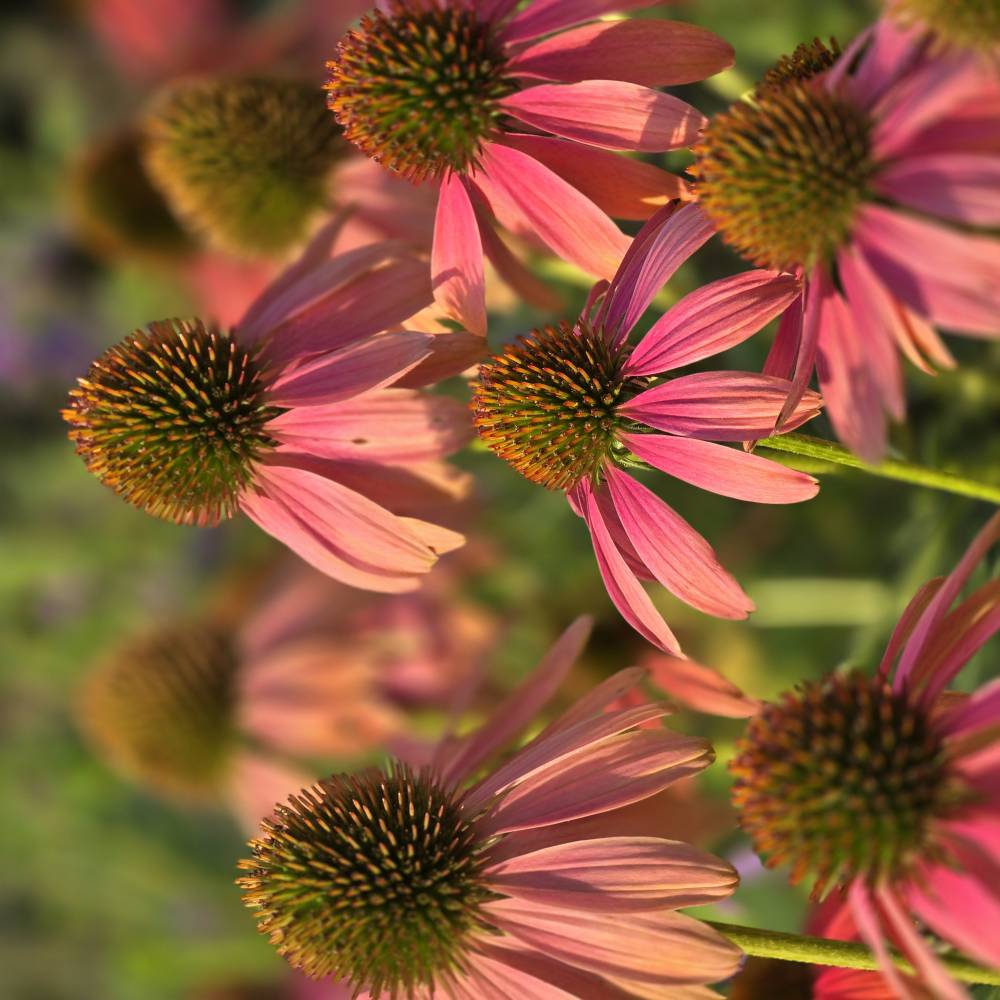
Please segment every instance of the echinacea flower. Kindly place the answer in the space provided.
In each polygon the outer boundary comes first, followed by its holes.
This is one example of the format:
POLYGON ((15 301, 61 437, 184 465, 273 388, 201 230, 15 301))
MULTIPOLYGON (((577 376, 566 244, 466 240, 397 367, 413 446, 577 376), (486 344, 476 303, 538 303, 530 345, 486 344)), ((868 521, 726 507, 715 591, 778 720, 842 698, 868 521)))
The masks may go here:
POLYGON ((659 20, 597 21, 612 11, 653 6, 656 0, 534 0, 523 7, 515 0, 385 0, 344 37, 328 67, 328 103, 350 141, 387 168, 413 180, 440 187, 432 262, 436 300, 450 315, 474 333, 485 333, 483 254, 495 262, 507 253, 492 227, 496 220, 511 232, 532 234, 565 260, 598 277, 611 278, 630 242, 608 217, 643 219, 684 188, 677 178, 650 165, 616 155, 613 151, 655 152, 683 147, 693 142, 705 120, 693 107, 652 87, 695 82, 732 65, 732 47, 695 25, 659 20))
MULTIPOLYGON (((815 479, 776 463, 718 443, 751 440, 769 434, 789 392, 789 381, 773 376, 731 371, 703 372, 673 378, 673 371, 744 341, 787 307, 799 292, 793 276, 762 270, 718 281, 690 293, 664 314, 634 348, 626 339, 661 286, 713 234, 711 225, 696 205, 663 208, 640 232, 613 281, 596 285, 583 315, 576 321, 533 331, 482 364, 473 400, 476 427, 487 446, 533 483, 564 492, 571 506, 586 522, 609 595, 627 621, 649 641, 666 650, 678 652, 678 643, 638 581, 655 579, 687 604, 718 617, 743 618, 754 608, 747 595, 719 563, 709 544, 652 491, 622 470, 646 463, 699 488, 751 502, 788 503, 810 499, 818 489, 815 479)), ((818 396, 803 394, 788 426, 798 425, 818 412, 818 396)))
POLYGON ((987 965, 1000 968, 998 846, 1000 682, 993 680, 968 697, 947 694, 946 686, 1000 626, 1000 584, 989 581, 952 609, 953 604, 976 567, 1000 536, 1000 513, 985 525, 950 575, 925 583, 904 611, 874 676, 856 669, 806 683, 763 708, 750 722, 730 768, 736 776, 733 795, 745 829, 768 866, 790 863, 792 881, 812 878, 814 899, 839 887, 845 894, 860 935, 875 952, 891 985, 903 998, 914 995, 887 955, 886 938, 899 945, 923 984, 938 1000, 964 997, 915 926, 914 917, 948 943, 987 965))
POLYGON ((448 338, 407 331, 384 333, 431 302, 425 266, 387 243, 328 258, 337 222, 322 230, 303 255, 257 299, 234 330, 221 329, 200 319, 156 321, 106 351, 74 389, 64 415, 77 450, 90 471, 127 501, 153 515, 181 524, 213 525, 241 511, 316 568, 355 587, 391 592, 414 589, 442 552, 461 544, 461 535, 409 515, 442 478, 440 458, 462 445, 468 433, 461 405, 452 400, 393 385, 405 376, 419 385, 421 365, 435 365, 435 351, 447 348, 448 338))
POLYGON ((927 35, 936 47, 980 55, 997 67, 1000 56, 1000 6, 992 0, 885 0, 886 15, 903 25, 916 28, 927 35))
POLYGON ((1000 106, 997 83, 978 61, 958 55, 932 56, 916 35, 884 19, 842 53, 817 41, 783 60, 765 76, 752 98, 713 118, 696 149, 696 191, 700 204, 728 243, 755 265, 791 271, 803 277, 803 294, 788 307, 764 371, 795 377, 783 420, 816 369, 827 411, 838 437, 863 458, 878 462, 887 448, 887 419, 902 420, 906 404, 898 351, 927 373, 955 363, 933 326, 974 336, 995 337, 1000 333, 1000 244, 993 231, 1000 222, 1000 148, 1000 106))
POLYGON ((490 768, 488 762, 534 721, 579 652, 588 630, 582 621, 566 632, 537 671, 474 733, 442 742, 429 765, 419 770, 400 762, 354 775, 334 775, 276 807, 274 818, 266 820, 239 882, 260 926, 288 962, 312 976, 344 979, 355 996, 450 1000, 506 996, 624 999, 655 996, 700 997, 712 995, 703 985, 725 978, 736 968, 741 954, 714 930, 675 910, 729 896, 737 875, 728 864, 687 844, 656 837, 617 836, 613 810, 644 799, 709 764, 712 752, 705 741, 656 728, 637 728, 667 712, 660 703, 609 711, 610 703, 643 678, 641 670, 626 670, 597 687, 524 746, 490 768))

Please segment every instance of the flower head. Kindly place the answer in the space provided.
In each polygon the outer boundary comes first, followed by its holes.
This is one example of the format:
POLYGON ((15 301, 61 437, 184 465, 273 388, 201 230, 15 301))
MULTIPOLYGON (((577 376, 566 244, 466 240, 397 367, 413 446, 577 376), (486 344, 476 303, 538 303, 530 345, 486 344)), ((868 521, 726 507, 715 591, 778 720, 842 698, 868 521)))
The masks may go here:
POLYGON ((489 989, 559 992, 563 996, 647 996, 652 991, 693 986, 723 978, 734 969, 740 954, 709 928, 672 910, 725 897, 737 881, 729 865, 682 843, 654 837, 615 836, 615 810, 647 798, 708 764, 712 753, 703 741, 639 726, 663 716, 660 704, 609 710, 613 701, 641 679, 642 671, 626 671, 606 682, 499 765, 483 770, 489 759, 529 724, 565 674, 587 635, 580 623, 566 633, 541 666, 477 733, 443 742, 427 767, 419 770, 400 762, 354 776, 335 776, 291 798, 267 821, 239 880, 260 927, 291 963, 314 976, 335 975, 366 995, 417 998, 482 996, 489 989))
MULTIPOLYGON (((565 492, 574 510, 586 520, 609 595, 630 624, 655 645, 677 652, 678 644, 638 581, 654 578, 691 606, 720 617, 743 618, 753 606, 734 579, 719 565, 709 545, 652 492, 623 470, 651 465, 698 487, 740 499, 772 503, 798 502, 816 494, 815 480, 762 458, 712 442, 753 440, 768 433, 787 396, 790 383, 780 378, 736 372, 707 372, 672 378, 667 373, 745 340, 781 311, 799 294, 794 276, 765 270, 719 281, 691 293, 664 314, 636 346, 627 337, 663 283, 712 233, 711 225, 697 205, 664 208, 643 229, 612 282, 596 285, 585 313, 575 322, 532 332, 482 364, 473 400, 476 427, 487 446, 533 482, 565 492)), ((817 396, 802 396, 791 423, 798 425, 818 412, 817 396)))
POLYGON ((436 300, 451 316, 476 333, 484 332, 483 254, 517 287, 529 279, 492 230, 497 221, 514 232, 535 234, 557 254, 596 276, 611 278, 629 243, 608 216, 643 219, 685 189, 679 179, 654 167, 614 155, 615 150, 656 151, 678 148, 692 143, 705 119, 687 104, 651 88, 697 81, 732 64, 732 50, 725 42, 698 26, 660 20, 606 22, 594 18, 617 7, 652 6, 652 0, 582 5, 573 0, 532 2, 521 8, 512 0, 389 0, 345 36, 328 65, 328 104, 350 141, 379 164, 417 182, 431 181, 440 187, 432 264, 436 300))
POLYGON ((259 77, 188 81, 174 84, 156 104, 147 122, 149 169, 173 205, 195 230, 205 233, 214 243, 238 254, 274 254, 300 241, 310 220, 324 205, 328 177, 346 148, 334 121, 324 111, 314 85, 305 80, 259 77))
POLYGON ((1000 304, 1000 245, 992 231, 1000 220, 995 193, 1000 174, 997 143, 985 137, 998 134, 996 78, 982 64, 956 54, 932 55, 918 32, 902 29, 886 18, 842 52, 815 42, 784 59, 766 75, 752 97, 712 119, 695 149, 696 197, 724 240, 753 263, 802 275, 804 293, 787 309, 765 372, 792 377, 793 389, 778 425, 786 420, 815 370, 837 436, 868 461, 878 461, 886 451, 888 418, 902 419, 906 410, 898 350, 925 371, 955 364, 932 325, 978 336, 997 335, 1000 304))
POLYGON ((234 330, 221 330, 200 320, 156 322, 105 352, 72 394, 64 414, 78 452, 95 475, 130 503, 175 523, 213 525, 240 510, 318 569, 353 586, 386 591, 412 590, 442 552, 461 544, 461 537, 418 518, 431 493, 444 501, 440 459, 462 443, 467 432, 458 403, 392 385, 407 376, 409 385, 421 385, 420 365, 440 378, 439 346, 448 340, 411 332, 384 333, 431 301, 424 267, 388 242, 325 259, 336 223, 319 234, 300 260, 263 292, 234 330))
POLYGON ((934 996, 950 998, 962 996, 914 927, 911 914, 945 940, 987 964, 1000 966, 1000 950, 992 930, 1000 913, 995 894, 996 814, 996 750, 1000 721, 996 680, 969 697, 946 696, 945 687, 1000 625, 1000 591, 994 582, 985 584, 952 609, 952 605, 978 563, 1000 536, 999 514, 985 526, 950 576, 924 584, 903 614, 875 676, 853 671, 808 684, 761 710, 750 723, 731 766, 736 778, 733 795, 744 827, 768 865, 791 864, 793 880, 812 879, 815 897, 837 888, 844 890, 859 932, 883 961, 883 971, 900 995, 909 995, 886 953, 883 937, 898 943, 934 996))

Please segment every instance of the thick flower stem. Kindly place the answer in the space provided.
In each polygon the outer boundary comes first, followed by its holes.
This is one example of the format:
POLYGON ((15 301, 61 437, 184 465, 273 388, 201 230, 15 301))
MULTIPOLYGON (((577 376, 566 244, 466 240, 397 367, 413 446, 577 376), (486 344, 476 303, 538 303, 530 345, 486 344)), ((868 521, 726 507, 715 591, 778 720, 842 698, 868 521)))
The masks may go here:
MULTIPOLYGON (((749 955, 786 961, 863 970, 877 970, 879 966, 874 955, 864 944, 760 929, 711 921, 705 921, 749 955)), ((1000 973, 977 965, 966 958, 943 956, 939 960, 955 979, 968 983, 1000 985, 1000 973)), ((892 953, 894 962, 903 971, 913 973, 913 968, 907 960, 897 953, 892 953)))
POLYGON ((859 469, 872 475, 925 487, 1000 505, 1000 485, 984 483, 951 473, 928 468, 917 464, 890 459, 878 464, 868 464, 843 447, 832 442, 810 436, 791 433, 768 438, 759 441, 757 446, 798 456, 807 459, 859 469))

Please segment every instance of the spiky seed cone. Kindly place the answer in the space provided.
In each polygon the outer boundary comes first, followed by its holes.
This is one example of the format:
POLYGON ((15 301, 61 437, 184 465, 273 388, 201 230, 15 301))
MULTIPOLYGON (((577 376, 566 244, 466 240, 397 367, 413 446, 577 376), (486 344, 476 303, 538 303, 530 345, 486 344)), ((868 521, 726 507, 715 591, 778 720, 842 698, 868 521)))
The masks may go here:
POLYGON ((398 765, 387 772, 373 771, 357 776, 332 776, 277 807, 274 819, 263 821, 263 837, 250 843, 254 857, 239 864, 248 874, 239 879, 247 906, 256 911, 258 926, 291 964, 315 979, 333 975, 374 996, 410 997, 418 987, 431 989, 441 975, 460 968, 468 934, 478 926, 478 907, 489 895, 481 884, 485 848, 455 794, 437 785, 432 776, 398 765))
POLYGON ((228 765, 232 747, 238 661, 230 636, 211 628, 193 625, 162 628, 125 643, 92 672, 84 685, 78 713, 85 733, 102 756, 129 779, 158 792, 183 800, 215 800, 228 765))
POLYGON ((230 334, 197 321, 169 320, 150 324, 107 351, 93 363, 86 377, 70 393, 70 404, 62 413, 70 427, 69 436, 90 471, 125 500, 153 515, 176 523, 210 525, 230 517, 237 509, 240 492, 252 481, 254 462, 274 445, 264 425, 280 411, 266 404, 256 349, 246 349, 230 334))
POLYGON ((346 149, 335 120, 326 112, 321 91, 309 82, 277 78, 251 77, 235 79, 181 82, 160 96, 147 122, 149 171, 179 215, 219 247, 237 255, 279 255, 304 237, 312 216, 326 204, 329 173, 346 149))
POLYGON ((111 258, 141 258, 156 262, 173 262, 195 251, 196 242, 182 226, 150 178, 143 161, 142 137, 138 129, 126 128, 92 144, 73 165, 67 179, 67 189, 70 213, 76 230, 83 241, 96 253, 111 258))

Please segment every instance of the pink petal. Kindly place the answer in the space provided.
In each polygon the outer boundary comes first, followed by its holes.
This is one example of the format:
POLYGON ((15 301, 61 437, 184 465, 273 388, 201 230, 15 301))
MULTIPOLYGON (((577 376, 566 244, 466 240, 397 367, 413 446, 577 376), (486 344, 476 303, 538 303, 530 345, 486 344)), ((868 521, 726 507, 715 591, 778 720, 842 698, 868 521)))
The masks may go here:
POLYGON ((484 911, 490 921, 532 947, 572 965, 593 971, 623 985, 636 983, 638 996, 650 995, 649 989, 718 981, 734 972, 742 959, 742 953, 709 927, 689 917, 669 911, 623 915, 567 910, 509 899, 485 903, 484 911))
POLYGON ((277 537, 313 566, 351 585, 390 592, 410 587, 409 577, 426 574, 437 558, 398 517, 356 492, 308 470, 275 464, 257 466, 254 487, 243 492, 240 506, 261 528, 277 537))
POLYGON ((731 895, 737 882, 736 872, 720 859, 681 842, 651 837, 612 837, 560 844, 504 861, 487 869, 485 875, 491 887, 518 899, 568 909, 625 913, 662 907, 668 909, 700 905, 731 895))
POLYGON ((972 694, 963 705, 948 716, 945 726, 945 732, 954 735, 970 733, 982 728, 1000 725, 1000 677, 989 682, 972 694))
POLYGON ((501 100, 500 104, 506 111, 527 124, 562 137, 609 149, 656 152, 679 148, 692 144, 707 121, 696 109, 671 95, 634 84, 617 81, 589 80, 577 83, 555 85, 544 84, 517 92, 501 100))
POLYGON ((519 150, 491 143, 483 150, 482 169, 475 174, 475 182, 482 187, 491 203, 500 202, 507 212, 520 219, 563 259, 598 277, 612 278, 631 242, 597 206, 551 170, 519 150))
POLYGON ((825 81, 831 92, 845 82, 849 92, 863 107, 870 109, 919 57, 922 46, 918 46, 917 32, 912 29, 901 28, 891 17, 880 17, 872 28, 864 32, 846 49, 825 81), (854 72, 848 73, 860 46, 864 51, 854 72))
POLYGON ((913 629, 931 600, 944 582, 943 578, 935 578, 922 585, 907 605, 894 629, 879 666, 879 675, 888 678, 898 655, 912 633, 913 629))
POLYGON ((282 407, 312 406, 337 402, 391 384, 430 355, 430 348, 433 338, 422 333, 401 332, 379 335, 332 352, 290 363, 269 385, 267 393, 268 403, 282 407))
POLYGON ((593 202, 604 212, 613 218, 644 220, 669 201, 689 198, 688 185, 678 176, 653 165, 630 157, 563 139, 547 136, 507 133, 502 138, 502 144, 519 150, 545 165, 593 202))
POLYGON ((914 993, 909 989, 901 973, 892 960, 873 900, 870 895, 870 889, 859 880, 854 880, 848 888, 848 899, 861 938, 872 950, 878 962, 880 970, 902 1000, 916 1000, 914 993))
POLYGON ((693 438, 685 438, 655 434, 621 434, 620 438, 623 444, 641 460, 683 481, 717 494, 758 503, 794 503, 810 499, 818 493, 819 485, 813 477, 773 461, 722 445, 693 438))
POLYGON ((575 1000, 576 995, 541 980, 530 972, 522 970, 503 960, 501 951, 495 950, 490 957, 477 951, 470 956, 467 969, 459 974, 460 978, 443 989, 419 1000, 428 1000, 439 995, 447 996, 449 1000, 510 1000, 515 997, 519 1000, 575 1000))
POLYGON ((789 337, 797 330, 799 335, 795 350, 789 393, 778 416, 774 429, 778 433, 786 429, 786 425, 806 395, 808 385, 814 371, 820 326, 820 305, 832 286, 824 267, 818 264, 805 281, 800 311, 794 303, 788 311, 797 313, 788 324, 782 323, 779 327, 778 335, 764 367, 764 373, 772 374, 790 345, 787 341, 782 341, 782 337, 789 337))
POLYGON ((471 332, 482 337, 486 336, 485 282, 483 268, 483 250, 475 213, 462 179, 457 173, 448 173, 441 183, 435 225, 431 264, 432 281, 435 301, 447 314, 471 332))
POLYGON ((501 34, 502 40, 508 44, 543 35, 613 13, 623 13, 630 10, 653 6, 661 0, 535 0, 515 16, 501 34))
MULTIPOLYGON (((788 397, 790 384, 787 380, 768 375, 729 371, 719 371, 682 376, 643 392, 618 408, 618 414, 663 431, 688 436, 720 441, 738 441, 768 437, 773 432, 778 415, 788 397)), ((817 393, 806 391, 786 425, 789 430, 806 422, 819 412, 821 401, 817 393)))
POLYGON ((509 791, 491 815, 489 825, 491 835, 551 826, 618 809, 653 796, 677 780, 692 775, 710 764, 713 756, 706 741, 654 729, 621 734, 587 747, 557 764, 544 768, 509 791))
POLYGON ((716 617, 744 619, 755 607, 736 581, 718 562, 710 545, 654 493, 631 477, 610 465, 605 469, 607 485, 626 532, 643 561, 661 584, 686 603, 716 617))
POLYGON ((816 368, 826 410, 837 435, 848 447, 866 461, 877 464, 883 458, 887 444, 887 422, 879 390, 868 358, 863 350, 860 335, 865 319, 856 319, 839 293, 833 292, 823 298, 820 306, 818 347, 816 368))
POLYGON ((795 276, 766 270, 754 270, 710 283, 688 294, 666 312, 642 339, 628 360, 624 371, 632 375, 648 375, 666 372, 722 352, 743 342, 791 306, 801 292, 795 276))
POLYGON ((492 712, 487 722, 463 742, 458 752, 452 754, 446 765, 440 764, 442 779, 450 783, 459 781, 476 770, 491 756, 509 743, 532 722, 557 691, 581 653, 590 635, 592 621, 587 617, 580 617, 566 630, 527 679, 492 712))
POLYGON ((609 288, 601 314, 605 329, 614 331, 615 343, 624 340, 648 307, 655 295, 683 263, 714 234, 714 227, 697 204, 692 203, 677 209, 671 204, 658 211, 640 231, 609 288))
POLYGON ((579 698, 543 731, 541 735, 546 735, 565 729, 594 715, 599 714, 637 687, 646 678, 646 670, 636 667, 622 669, 594 687, 586 694, 579 698))
POLYGON ((418 388, 432 386, 448 378, 462 375, 472 369, 488 355, 486 338, 464 331, 432 334, 429 340, 427 357, 392 383, 397 388, 418 388))
POLYGON ((946 370, 955 368, 957 363, 945 344, 928 321, 911 310, 897 298, 892 297, 900 322, 892 328, 897 344, 907 358, 919 369, 930 375, 936 374, 935 367, 946 370))
POLYGON ((587 524, 600 571, 609 595, 623 617, 636 631, 654 645, 668 652, 680 653, 680 648, 675 638, 616 545, 589 481, 584 480, 574 488, 573 497, 587 524))
POLYGON ((990 227, 1000 226, 1000 200, 995 196, 1000 187, 1000 157, 994 156, 954 153, 916 156, 891 163, 880 172, 875 182, 876 189, 890 198, 918 211, 973 226, 990 227))
POLYGON ((733 65, 734 54, 731 46, 708 30, 689 23, 661 20, 624 20, 595 22, 560 33, 530 46, 512 59, 507 68, 514 75, 568 82, 588 80, 619 80, 649 87, 655 87, 691 83, 705 79, 733 65))
POLYGON ((309 786, 313 780, 306 772, 299 772, 256 753, 244 750, 237 754, 232 766, 232 772, 228 777, 227 799, 244 832, 249 836, 256 837, 261 834, 261 821, 272 816, 276 805, 287 800, 288 796, 309 786))
POLYGON ((650 671, 652 683, 684 706, 706 714, 735 718, 748 718, 756 714, 760 707, 760 702, 747 696, 738 688, 712 669, 687 659, 652 653, 643 658, 643 665, 650 671))
POLYGON ((925 314, 942 326, 970 334, 995 334, 1000 327, 1000 241, 992 237, 973 235, 871 203, 857 214, 854 238, 876 272, 890 291, 919 313, 925 314), (922 248, 920 255, 913 252, 915 245, 922 248))
POLYGON ((471 423, 465 406, 457 400, 441 396, 424 395, 414 390, 383 389, 330 405, 293 408, 268 422, 267 429, 276 439, 296 450, 322 458, 358 461, 379 461, 397 464, 408 464, 442 457, 460 448, 472 435, 471 423))

